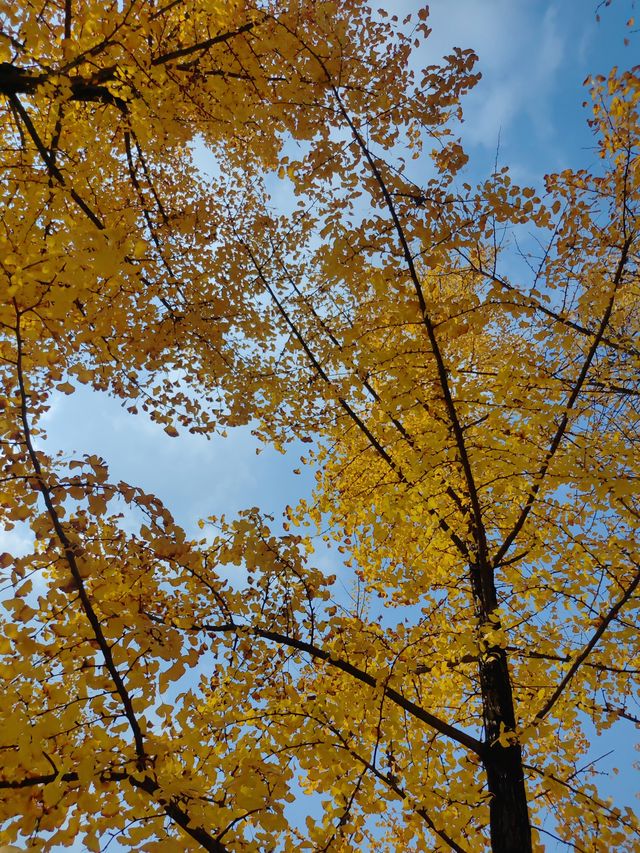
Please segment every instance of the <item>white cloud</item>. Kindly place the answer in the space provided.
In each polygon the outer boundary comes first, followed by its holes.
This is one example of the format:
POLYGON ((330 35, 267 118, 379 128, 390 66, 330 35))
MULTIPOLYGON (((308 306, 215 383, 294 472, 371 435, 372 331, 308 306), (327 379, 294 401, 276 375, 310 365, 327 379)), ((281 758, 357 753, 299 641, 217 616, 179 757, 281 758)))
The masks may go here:
POLYGON ((0 553, 7 552, 15 556, 23 556, 29 553, 33 547, 34 538, 28 526, 24 523, 18 523, 10 530, 4 529, 0 529, 0 553))
POLYGON ((161 497, 178 522, 194 533, 197 519, 224 513, 231 517, 242 508, 258 505, 277 513, 288 503, 295 502, 295 496, 308 491, 310 477, 299 477, 291 472, 298 464, 300 448, 293 446, 285 456, 268 447, 256 456, 259 445, 248 427, 231 429, 226 439, 214 436, 210 439, 184 432, 174 439, 165 434, 162 427, 143 415, 134 416, 126 412, 115 399, 83 387, 70 396, 60 396, 44 420, 48 439, 42 444, 51 453, 61 450, 67 457, 78 457, 85 453, 101 455, 108 463, 111 481, 123 480, 161 497))
POLYGON ((540 138, 548 138, 553 132, 551 117, 551 98, 558 72, 564 56, 564 40, 559 28, 556 7, 535 1, 517 2, 510 0, 436 0, 431 5, 430 21, 433 31, 425 49, 432 59, 434 50, 440 56, 454 46, 474 49, 478 55, 482 79, 465 103, 465 142, 495 150, 499 132, 503 140, 507 139, 518 121, 525 120, 531 133, 540 138))

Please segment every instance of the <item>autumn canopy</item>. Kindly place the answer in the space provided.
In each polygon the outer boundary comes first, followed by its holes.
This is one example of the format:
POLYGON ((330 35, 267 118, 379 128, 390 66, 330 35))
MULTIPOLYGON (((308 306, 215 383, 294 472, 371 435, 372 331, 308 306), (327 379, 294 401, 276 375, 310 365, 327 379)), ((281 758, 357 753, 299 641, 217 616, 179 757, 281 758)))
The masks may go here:
POLYGON ((2 529, 28 531, 29 553, 0 554, 0 842, 21 848, 156 851, 445 851, 522 853, 562 842, 579 851, 639 850, 640 824, 630 809, 610 802, 589 765, 591 734, 617 725, 630 743, 638 716, 640 547, 638 278, 640 177, 638 68, 590 81, 598 169, 547 176, 545 193, 516 185, 502 167, 476 187, 463 177, 467 159, 456 134, 463 96, 478 81, 477 57, 463 48, 422 70, 411 55, 430 34, 426 9, 401 22, 356 0, 0 0, 1 211, 0 236, 0 512, 2 529), (108 462, 80 447, 73 460, 44 447, 41 420, 55 398, 82 384, 117 397, 128 411, 161 424, 169 435, 221 433, 249 423, 264 442, 280 447, 302 438, 317 476, 315 495, 272 520, 253 506, 236 518, 204 518, 199 539, 181 529, 158 498, 110 476, 108 462), (314 564, 311 539, 320 529, 332 543, 336 574, 359 591, 352 601, 314 564), (510 256, 521 227, 534 235, 514 276, 510 256), (273 203, 274 186, 289 202, 273 203))

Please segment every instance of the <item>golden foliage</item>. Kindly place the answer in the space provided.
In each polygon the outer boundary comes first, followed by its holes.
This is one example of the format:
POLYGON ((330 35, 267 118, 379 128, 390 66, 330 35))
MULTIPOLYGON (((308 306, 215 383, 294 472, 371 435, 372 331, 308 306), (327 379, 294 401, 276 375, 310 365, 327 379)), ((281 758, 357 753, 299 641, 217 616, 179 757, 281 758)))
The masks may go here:
POLYGON ((405 27, 355 0, 49 2, 0 2, 3 216, 0 228, 1 512, 5 531, 26 523, 34 540, 26 556, 0 555, 5 587, 0 642, 1 841, 46 850, 78 840, 89 850, 102 850, 111 837, 134 850, 514 850, 541 849, 546 828, 579 850, 632 850, 640 843, 638 819, 599 795, 589 754, 588 722, 598 731, 637 718, 638 630, 638 316, 639 80, 637 70, 593 81, 594 121, 603 168, 548 176, 545 195, 515 185, 504 169, 476 188, 456 178, 467 157, 450 129, 462 96, 477 80, 473 52, 459 50, 420 73, 412 71, 411 51, 429 35, 426 10, 405 27), (131 413, 143 409, 172 436, 256 422, 259 435, 281 447, 294 436, 310 442, 318 479, 314 501, 290 510, 282 535, 253 507, 234 520, 208 519, 202 539, 190 540, 158 498, 111 478, 106 462, 93 454, 67 461, 44 452, 38 438, 54 393, 71 394, 79 382, 118 396, 131 413), (334 578, 310 566, 310 524, 324 526, 358 581, 353 605, 335 599, 334 578), (530 280, 509 270, 508 236, 523 225, 535 230, 540 248, 529 252, 530 280), (290 212, 274 211, 268 191, 279 180, 293 197, 290 212), (207 176, 193 165, 201 149, 214 165, 207 176), (247 571, 246 585, 226 581, 233 566, 247 571))

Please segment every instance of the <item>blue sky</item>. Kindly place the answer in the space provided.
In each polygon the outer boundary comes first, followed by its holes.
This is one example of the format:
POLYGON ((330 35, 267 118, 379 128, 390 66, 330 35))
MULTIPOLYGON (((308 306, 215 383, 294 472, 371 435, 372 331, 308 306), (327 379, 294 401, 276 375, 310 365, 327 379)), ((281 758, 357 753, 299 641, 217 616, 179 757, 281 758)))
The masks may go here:
MULTIPOLYGON (((637 40, 626 48, 624 20, 632 14, 630 0, 614 0, 612 8, 601 10, 601 23, 595 20, 596 0, 432 0, 430 23, 434 32, 417 60, 421 65, 434 62, 454 46, 471 47, 478 53, 483 79, 465 102, 464 144, 471 157, 468 176, 479 179, 491 173, 499 140, 499 164, 511 166, 515 180, 540 186, 544 173, 570 167, 590 167, 596 160, 583 102, 589 96, 582 84, 588 73, 607 73, 614 64, 629 66, 637 62, 637 40)), ((303 446, 294 446, 283 456, 268 448, 256 456, 257 442, 246 427, 231 431, 227 439, 185 435, 174 440, 142 415, 132 416, 104 395, 82 388, 71 396, 58 395, 46 420, 48 450, 62 450, 67 454, 96 453, 108 460, 113 480, 123 479, 161 497, 189 532, 195 532, 197 519, 214 514, 232 515, 242 508, 256 505, 278 516, 287 503, 294 504, 311 490, 312 473, 294 474, 303 446)), ((615 748, 615 756, 602 762, 604 768, 614 760, 625 765, 617 781, 610 779, 612 794, 634 787, 630 762, 635 756, 614 732, 595 744, 594 756, 615 748)), ((402 17, 420 5, 407 0, 373 2, 402 17)), ((0 551, 20 548, 22 533, 18 530, 0 534, 0 551)))

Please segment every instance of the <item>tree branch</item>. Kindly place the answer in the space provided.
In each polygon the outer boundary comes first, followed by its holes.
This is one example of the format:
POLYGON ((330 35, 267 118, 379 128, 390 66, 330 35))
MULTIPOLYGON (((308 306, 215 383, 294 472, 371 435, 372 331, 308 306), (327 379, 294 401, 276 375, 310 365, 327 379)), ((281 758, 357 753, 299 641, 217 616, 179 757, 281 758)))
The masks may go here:
POLYGON ((197 52, 202 52, 217 44, 226 42, 235 37, 251 30, 256 26, 256 22, 248 22, 240 27, 236 30, 219 34, 216 36, 195 44, 174 50, 155 58, 151 62, 151 66, 157 66, 165 64, 179 58, 190 55, 197 52))
MULTIPOLYGON (((262 266, 249 246, 244 242, 244 247, 252 262, 260 279, 283 319, 302 348, 316 373, 329 387, 333 387, 332 381, 315 356, 304 337, 290 316, 265 275, 262 266)), ((373 434, 369 428, 348 402, 342 396, 336 395, 337 402, 357 427, 365 436, 371 446, 398 478, 400 482, 409 487, 415 486, 408 478, 401 467, 373 434)), ((465 542, 455 533, 447 522, 439 516, 435 510, 425 504, 428 514, 435 519, 438 525, 449 537, 459 552, 466 560, 469 556, 469 551, 465 542)))
POLYGON ((28 113, 15 93, 11 94, 9 100, 24 124, 41 157, 51 176, 55 178, 58 183, 67 188, 72 198, 94 225, 100 230, 105 230, 105 225, 87 204, 79 195, 73 187, 67 187, 64 177, 47 148, 42 141, 28 113))
POLYGON ((580 667, 592 651, 611 623, 629 600, 640 583, 640 568, 628 588, 602 619, 596 631, 580 653, 543 707, 535 715, 535 720, 542 720, 547 716, 561 696, 565 689, 577 672, 580 667))
MULTIPOLYGON (((210 853, 229 853, 228 849, 219 839, 214 837, 201 827, 193 826, 187 812, 173 800, 168 802, 156 799, 155 795, 161 787, 148 776, 139 779, 126 772, 114 771, 105 771, 100 774, 102 782, 114 782, 127 781, 134 787, 150 795, 161 807, 170 819, 174 821, 180 828, 210 853)), ((78 772, 73 771, 61 774, 54 770, 52 773, 29 777, 19 780, 0 780, 0 790, 21 790, 37 786, 50 784, 57 781, 68 782, 79 782, 78 772)))
POLYGON ((571 413, 585 382, 597 350, 601 342, 609 322, 613 309, 616 295, 627 262, 629 250, 633 239, 630 235, 624 242, 620 258, 614 275, 612 292, 605 311, 574 387, 567 401, 563 416, 550 445, 544 460, 529 491, 526 501, 515 524, 499 549, 494 560, 494 566, 500 564, 524 525, 534 504, 552 460, 560 445, 568 426, 571 413))
POLYGON ((105 636, 99 619, 93 607, 77 562, 75 550, 65 531, 58 514, 38 456, 33 445, 28 415, 27 398, 23 372, 23 348, 20 321, 21 316, 16 306, 17 377, 20 396, 20 414, 27 453, 34 472, 38 488, 43 498, 48 515, 77 589, 83 611, 88 620, 103 657, 107 669, 122 703, 123 709, 133 735, 136 753, 140 768, 145 767, 148 759, 145 748, 143 735, 133 707, 131 698, 113 658, 112 652, 105 636))
MULTIPOLYGON (((485 748, 482 742, 440 719, 405 697, 400 692, 381 683, 373 676, 350 663, 311 643, 296 639, 280 633, 252 626, 225 623, 220 625, 194 624, 191 629, 212 633, 239 633, 244 632, 307 653, 313 658, 322 661, 373 688, 381 689, 385 696, 395 704, 432 729, 449 738, 479 756, 483 756, 485 748)), ((162 620, 147 613, 149 617, 158 621, 162 620)))

